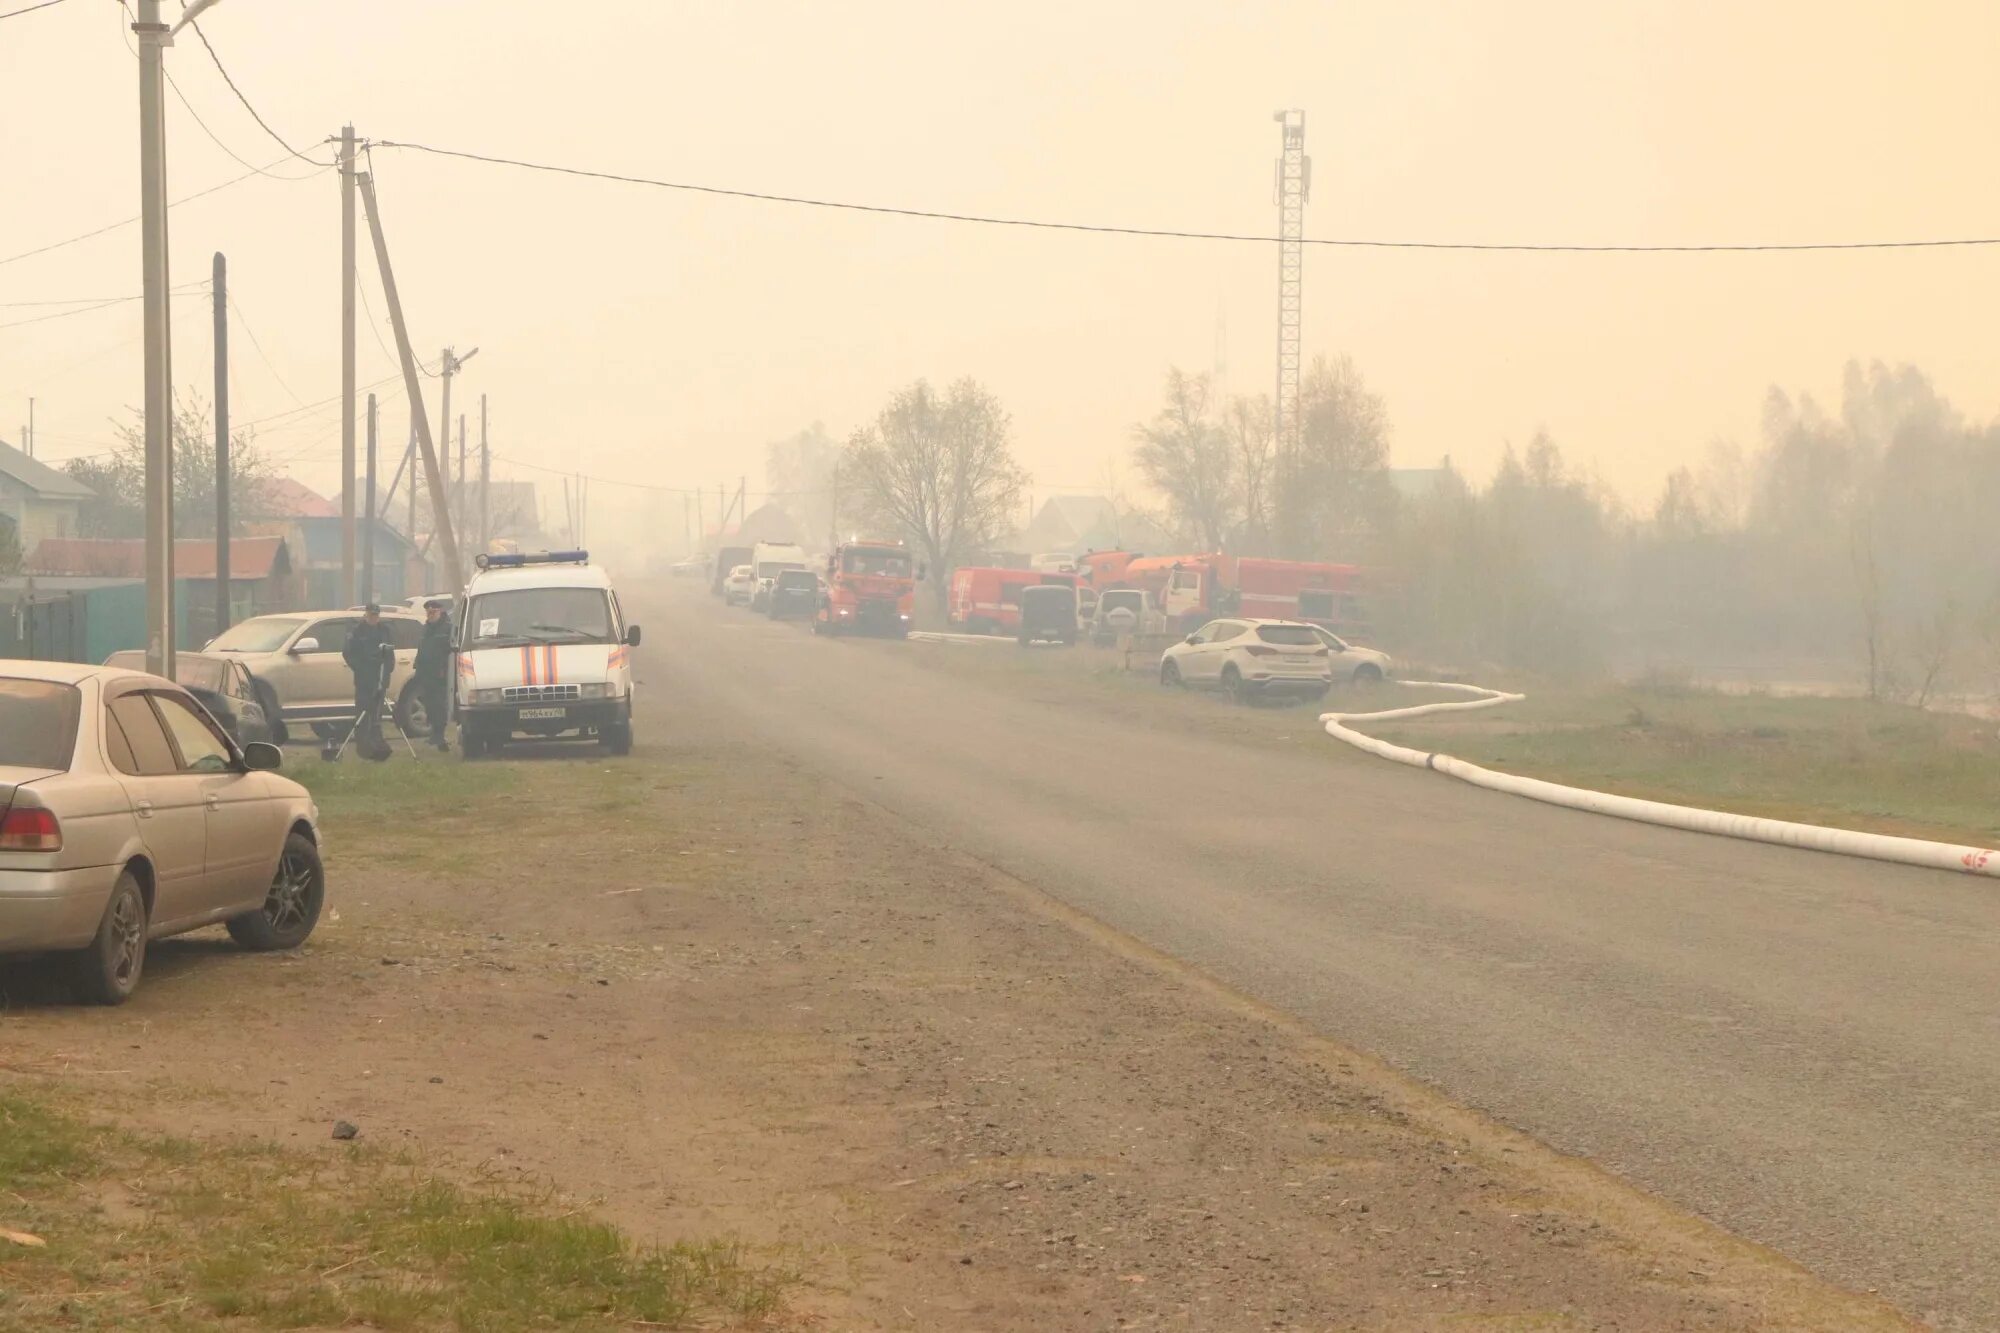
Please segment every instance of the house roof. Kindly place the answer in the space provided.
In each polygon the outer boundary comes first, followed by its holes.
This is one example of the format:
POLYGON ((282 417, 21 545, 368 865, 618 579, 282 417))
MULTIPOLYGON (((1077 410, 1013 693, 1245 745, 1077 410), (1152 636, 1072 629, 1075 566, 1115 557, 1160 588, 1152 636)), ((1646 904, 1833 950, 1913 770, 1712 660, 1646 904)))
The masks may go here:
POLYGON ((260 479, 255 486, 254 506, 258 517, 279 518, 337 518, 342 515, 339 505, 288 476, 260 479))
MULTIPOLYGON (((144 577, 146 567, 144 539, 50 539, 42 540, 23 564, 32 573, 113 577, 144 577)), ((238 537, 231 540, 231 582, 261 580, 274 575, 289 575, 291 566, 285 541, 277 537, 238 537)), ((182 539, 175 542, 175 575, 177 579, 215 579, 218 556, 214 540, 205 539, 182 539)))
POLYGON ((96 494, 88 487, 65 474, 33 458, 11 445, 0 440, 0 472, 46 499, 91 499, 96 494))

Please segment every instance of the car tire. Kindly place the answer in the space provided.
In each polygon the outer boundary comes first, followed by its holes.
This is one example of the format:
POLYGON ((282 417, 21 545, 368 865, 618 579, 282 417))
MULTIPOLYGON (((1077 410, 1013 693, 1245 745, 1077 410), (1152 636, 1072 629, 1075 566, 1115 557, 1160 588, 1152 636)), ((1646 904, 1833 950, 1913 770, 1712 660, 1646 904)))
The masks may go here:
POLYGON ((287 838, 263 906, 228 920, 228 932, 240 946, 253 951, 293 950, 303 944, 314 930, 324 904, 325 874, 317 846, 304 834, 294 831, 287 838))
POLYGON ((1250 703, 1249 696, 1239 671, 1234 665, 1227 665, 1223 670, 1220 683, 1224 693, 1231 703, 1241 706, 1250 703))
POLYGON ((1176 662, 1169 660, 1162 664, 1160 672, 1160 682, 1163 687, 1186 689, 1186 682, 1176 662))
POLYGON ((459 738, 460 751, 462 758, 469 761, 478 759, 488 751, 488 743, 484 734, 471 727, 461 724, 459 738))
POLYGON ((123 1004, 136 990, 143 975, 147 947, 148 909, 137 877, 129 868, 119 875, 92 943, 73 957, 73 978, 80 997, 87 1003, 109 1006, 123 1004))
POLYGON ((283 746, 290 738, 275 691, 267 682, 255 681, 255 689, 260 705, 264 712, 271 743, 283 746))
POLYGON ((430 736, 431 732, 426 709, 416 684, 413 679, 405 685, 394 707, 394 720, 405 735, 419 737, 430 736))
POLYGON ((619 756, 630 755, 633 744, 633 724, 628 720, 608 724, 600 731, 600 744, 607 753, 619 756))
POLYGON ((1383 674, 1379 667, 1372 663, 1365 662, 1356 667, 1352 677, 1353 682, 1359 686, 1368 686, 1378 684, 1383 680, 1383 674))

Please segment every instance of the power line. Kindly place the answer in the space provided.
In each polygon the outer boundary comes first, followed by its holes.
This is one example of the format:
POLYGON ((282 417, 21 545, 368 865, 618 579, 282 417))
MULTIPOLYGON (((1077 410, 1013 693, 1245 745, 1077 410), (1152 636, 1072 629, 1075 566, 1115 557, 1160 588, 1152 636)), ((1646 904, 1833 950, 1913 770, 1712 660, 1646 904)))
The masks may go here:
MULTIPOLYGON (((995 226, 1159 238, 1277 245, 1283 238, 1273 235, 1127 226, 974 214, 823 199, 660 179, 544 163, 398 141, 378 140, 372 146, 404 149, 494 165, 678 191, 806 207, 995 226)), ((1303 238, 1303 244, 1334 248, 1545 253, 1746 253, 1979 247, 2000 245, 2000 236, 1899 240, 1686 244, 1615 243, 1611 244, 1428 241, 1373 238, 1303 238)))
MULTIPOLYGON (((495 453, 492 460, 549 474, 581 479, 592 482, 666 494, 693 495, 713 495, 713 488, 676 486, 643 482, 579 472, 573 469, 552 467, 495 453)), ((745 496, 764 499, 825 496, 836 493, 831 487, 818 489, 778 491, 744 491, 745 496)))
MULTIPOLYGON (((301 180, 309 177, 281 176, 261 169, 237 153, 210 128, 181 89, 170 71, 162 68, 163 73, 176 98, 205 135, 226 155, 242 166, 277 179, 301 180)), ((120 37, 127 49, 136 59, 137 51, 132 42, 128 25, 121 24, 119 29, 120 37)), ((129 20, 137 21, 126 0, 120 0, 121 8, 129 20)))
POLYGON ((227 292, 225 298, 229 307, 260 358, 277 382, 296 403, 303 404, 303 400, 291 387, 277 369, 266 352, 237 301, 233 292, 227 292))
POLYGON ((41 3, 33 4, 11 11, 0 14, 0 20, 11 18, 43 9, 62 3, 64 0, 41 0, 41 3))
MULTIPOLYGON (((142 299, 142 296, 127 296, 100 300, 93 304, 85 304, 75 308, 57 311, 0 324, 1 330, 84 314, 142 299)), ((170 289, 177 293, 200 289, 208 284, 204 280, 170 289)), ((44 304, 40 303, 22 303, 27 304, 44 304)))
POLYGON ((330 167, 337 164, 306 158, 268 124, 237 85, 197 22, 189 18, 188 25, 196 34, 227 85, 263 131, 294 156, 301 157, 319 167, 330 167))
MULTIPOLYGON (((140 221, 140 216, 130 217, 69 238, 5 257, 0 257, 1 266, 85 241, 140 221)), ((289 154, 262 167, 170 202, 167 207, 171 209, 221 191, 260 175, 269 175, 269 167, 279 165, 300 154, 289 154)), ((311 178, 271 177, 282 180, 312 179, 311 178)))

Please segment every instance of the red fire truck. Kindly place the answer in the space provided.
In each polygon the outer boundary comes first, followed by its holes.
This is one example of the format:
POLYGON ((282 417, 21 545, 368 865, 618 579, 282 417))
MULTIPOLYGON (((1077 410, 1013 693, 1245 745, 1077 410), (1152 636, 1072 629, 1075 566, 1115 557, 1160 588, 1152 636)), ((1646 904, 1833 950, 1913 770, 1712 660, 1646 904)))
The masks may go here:
POLYGON ((1177 632, 1187 632, 1218 616, 1304 620, 1351 633, 1361 627, 1360 595, 1361 568, 1351 565, 1241 557, 1215 553, 1134 559, 1123 569, 1122 582, 1146 590, 1150 600, 1177 632))
POLYGON ((814 619, 815 634, 874 633, 900 638, 907 636, 915 609, 915 586, 918 574, 911 552, 900 543, 881 541, 851 541, 837 546, 829 557, 824 577, 827 585, 814 619))
POLYGON ((951 622, 971 634, 1016 634, 1020 624, 1020 592, 1024 587, 1035 585, 1078 586, 1078 575, 1025 569, 986 567, 961 567, 954 572, 948 598, 948 615, 951 622))

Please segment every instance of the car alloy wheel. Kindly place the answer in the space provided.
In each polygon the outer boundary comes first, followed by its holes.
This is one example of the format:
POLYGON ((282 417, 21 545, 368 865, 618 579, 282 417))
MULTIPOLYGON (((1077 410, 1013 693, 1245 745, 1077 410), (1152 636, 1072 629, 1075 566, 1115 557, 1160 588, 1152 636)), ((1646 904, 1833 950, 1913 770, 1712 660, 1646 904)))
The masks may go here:
POLYGON ((306 857, 288 848, 282 857, 263 909, 263 916, 274 932, 287 933, 304 923, 308 915, 314 880, 314 869, 306 857))

